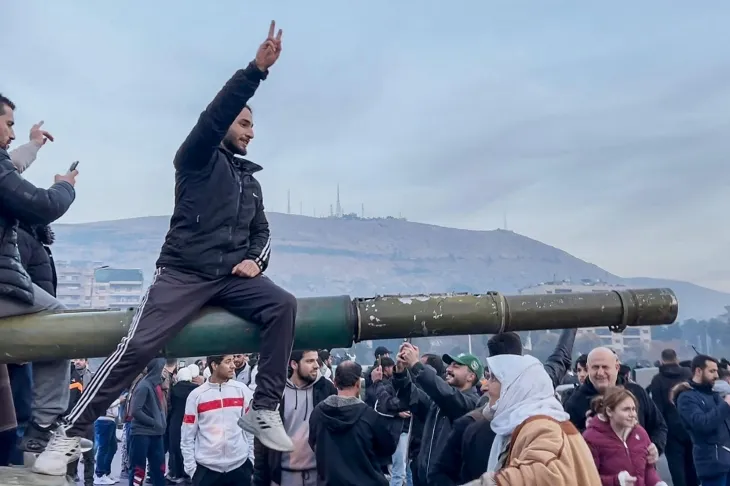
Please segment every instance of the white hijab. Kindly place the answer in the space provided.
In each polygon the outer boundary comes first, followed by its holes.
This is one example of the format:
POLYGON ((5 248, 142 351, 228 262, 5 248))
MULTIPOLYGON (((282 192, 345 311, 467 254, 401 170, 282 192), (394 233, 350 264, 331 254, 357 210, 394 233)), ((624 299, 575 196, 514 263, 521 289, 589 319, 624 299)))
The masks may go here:
POLYGON ((488 368, 493 376, 501 383, 500 397, 494 406, 487 405, 484 409, 483 414, 491 419, 491 427, 496 436, 491 449, 488 464, 488 472, 496 472, 500 455, 515 429, 528 418, 538 415, 546 415, 558 421, 568 421, 569 416, 555 396, 552 382, 540 361, 531 356, 501 355, 487 358, 488 368))

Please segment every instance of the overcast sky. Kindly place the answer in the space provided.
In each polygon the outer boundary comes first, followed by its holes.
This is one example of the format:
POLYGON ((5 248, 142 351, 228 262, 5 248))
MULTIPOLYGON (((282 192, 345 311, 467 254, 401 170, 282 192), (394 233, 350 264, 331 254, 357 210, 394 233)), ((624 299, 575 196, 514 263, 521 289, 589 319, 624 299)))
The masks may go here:
POLYGON ((240 0, 128 2, 3 0, 4 62, 0 91, 16 101, 19 138, 25 140, 31 124, 42 118, 58 140, 45 149, 27 177, 43 186, 74 160, 80 160, 77 201, 63 222, 80 222, 170 213, 173 201, 172 156, 201 111, 235 70, 250 62, 273 17, 285 31, 282 57, 254 98, 256 139, 249 147, 251 159, 266 167, 260 175, 268 210, 285 212, 290 189, 293 212, 328 214, 339 182, 344 210, 359 212, 363 203, 366 216, 403 214, 409 220, 472 229, 501 227, 506 212, 509 228, 567 251, 619 275, 680 278, 730 292, 730 35, 727 28, 730 3, 719 1, 563 2, 411 1, 294 1, 256 2, 240 0))

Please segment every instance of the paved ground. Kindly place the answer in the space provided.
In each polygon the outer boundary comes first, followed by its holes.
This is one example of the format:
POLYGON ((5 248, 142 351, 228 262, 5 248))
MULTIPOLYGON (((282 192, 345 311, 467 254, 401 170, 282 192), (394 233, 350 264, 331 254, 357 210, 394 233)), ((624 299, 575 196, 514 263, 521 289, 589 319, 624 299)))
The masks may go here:
MULTIPOLYGON (((668 470, 665 458, 662 456, 659 463, 658 468, 660 476, 669 486, 673 486, 668 470)), ((121 467, 121 452, 118 452, 115 456, 112 467, 112 477, 115 479, 119 478, 119 474, 121 467)), ((126 477, 125 479, 116 484, 123 486, 128 485, 128 479, 126 477)), ((79 471, 80 477, 83 478, 82 466, 80 466, 79 471)), ((79 486, 83 486, 83 480, 77 483, 79 486)))

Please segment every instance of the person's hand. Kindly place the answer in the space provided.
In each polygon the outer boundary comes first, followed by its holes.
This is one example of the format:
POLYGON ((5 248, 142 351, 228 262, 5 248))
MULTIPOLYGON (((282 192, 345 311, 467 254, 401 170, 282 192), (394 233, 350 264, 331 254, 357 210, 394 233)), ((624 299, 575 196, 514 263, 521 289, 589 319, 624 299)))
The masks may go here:
POLYGON ((382 366, 378 366, 374 368, 373 369, 371 373, 371 379, 373 383, 376 383, 382 380, 383 376, 382 370, 382 366))
POLYGON ((638 478, 631 476, 627 471, 623 470, 618 475, 618 481, 621 486, 635 486, 638 478))
POLYGON ((419 362, 420 354, 418 347, 410 343, 404 343, 401 347, 398 358, 403 360, 408 368, 412 367, 419 362))
POLYGON ((411 412, 407 411, 402 411, 398 413, 398 415, 400 418, 407 419, 411 417, 411 412))
POLYGON ((258 50, 254 61, 259 70, 264 72, 274 64, 278 59, 282 49, 282 30, 280 29, 274 38, 275 26, 275 21, 272 20, 271 22, 267 39, 262 43, 258 50))
POLYGON ((648 448, 648 452, 647 461, 650 464, 654 464, 658 461, 659 457, 659 453, 658 449, 656 445, 652 443, 648 448))
POLYGON ((50 133, 46 131, 41 129, 45 121, 40 121, 32 126, 29 138, 31 142, 34 142, 40 146, 42 146, 48 141, 54 142, 54 137, 50 133))
POLYGON ((261 273, 260 267, 252 260, 245 260, 240 263, 236 265, 233 269, 231 273, 235 276, 252 278, 256 276, 261 273))
POLYGON ((57 174, 54 179, 55 183, 63 182, 67 182, 73 186, 75 186, 76 178, 78 174, 78 170, 74 170, 63 175, 57 174))

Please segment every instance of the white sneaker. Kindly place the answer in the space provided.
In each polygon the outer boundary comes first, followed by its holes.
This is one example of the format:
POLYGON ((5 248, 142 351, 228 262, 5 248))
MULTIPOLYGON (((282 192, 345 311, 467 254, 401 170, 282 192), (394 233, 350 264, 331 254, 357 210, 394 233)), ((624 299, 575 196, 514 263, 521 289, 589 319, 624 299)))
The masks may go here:
POLYGON ((238 420, 238 425, 245 431, 255 436, 266 447, 272 450, 282 452, 294 452, 294 445, 291 439, 286 432, 278 410, 257 410, 252 408, 245 415, 238 420))
POLYGON ((116 482, 107 475, 104 475, 99 477, 99 476, 95 477, 94 482, 95 485, 103 485, 105 486, 115 484, 116 482))
POLYGON ((87 439, 83 439, 78 437, 68 437, 63 427, 58 427, 51 437, 46 448, 36 459, 31 469, 35 473, 54 476, 65 476, 67 472, 67 466, 80 458, 82 453, 92 449, 94 443, 87 439))

